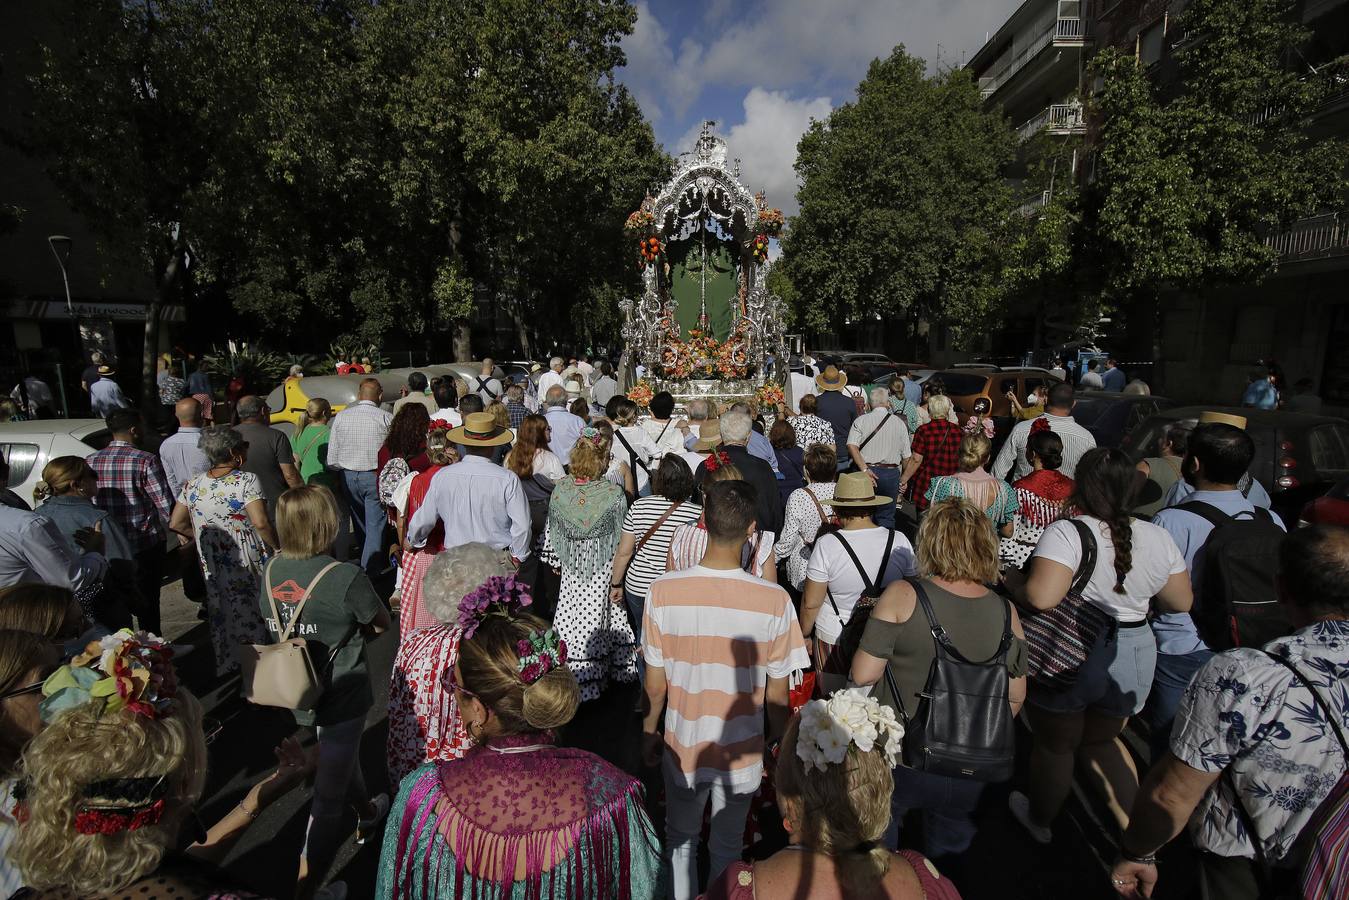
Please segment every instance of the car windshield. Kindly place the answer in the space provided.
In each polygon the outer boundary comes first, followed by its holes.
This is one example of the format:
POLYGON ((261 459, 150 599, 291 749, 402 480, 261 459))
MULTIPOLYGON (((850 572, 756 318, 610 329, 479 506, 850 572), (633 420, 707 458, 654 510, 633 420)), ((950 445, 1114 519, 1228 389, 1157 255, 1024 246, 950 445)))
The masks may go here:
POLYGON ((1104 415, 1112 402, 1104 398, 1078 398, 1072 410, 1072 417, 1075 421, 1084 426, 1093 424, 1104 415))
POLYGON ((988 379, 987 375, 980 375, 960 373, 942 372, 934 375, 932 379, 939 380, 943 383, 948 396, 967 396, 982 392, 988 379))

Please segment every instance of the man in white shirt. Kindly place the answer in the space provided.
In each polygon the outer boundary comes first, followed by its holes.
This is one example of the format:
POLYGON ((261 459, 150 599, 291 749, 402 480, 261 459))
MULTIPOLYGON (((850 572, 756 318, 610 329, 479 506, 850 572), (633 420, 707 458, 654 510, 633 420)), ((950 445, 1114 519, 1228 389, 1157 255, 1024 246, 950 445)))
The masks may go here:
POLYGON ((1074 403, 1072 386, 1065 382, 1054 385, 1049 391, 1045 413, 1035 419, 1025 420, 1015 425, 994 462, 991 474, 1001 479, 1011 472, 1013 482, 1031 473, 1031 466, 1025 457, 1025 450, 1034 422, 1044 418, 1063 443, 1063 456, 1059 472, 1073 478, 1077 463, 1084 454, 1096 446, 1095 438, 1072 418, 1071 411, 1074 403))
POLYGON ((858 471, 869 473, 877 494, 892 498, 888 504, 877 509, 875 519, 877 525, 891 529, 895 527, 895 515, 902 465, 911 455, 909 434, 906 421, 889 410, 889 389, 877 387, 870 391, 871 411, 854 420, 849 432, 847 449, 858 471))
POLYGON ((790 394, 788 406, 793 414, 800 414, 800 399, 807 394, 814 394, 817 390, 813 376, 806 373, 804 362, 800 356, 794 355, 789 358, 790 375, 789 380, 790 394))
POLYGON ((562 372, 565 362, 562 358, 557 356, 550 358, 549 369, 540 375, 537 386, 537 395, 545 401, 552 386, 563 387, 565 382, 562 372))
POLYGON ((517 564, 528 557, 531 534, 530 509, 520 478, 511 471, 490 461, 497 447, 511 442, 510 430, 496 425, 490 412, 467 414, 465 424, 449 432, 449 442, 465 447, 466 454, 460 462, 442 469, 433 478, 424 501, 408 523, 406 537, 412 547, 422 547, 438 522, 443 525, 445 549, 472 542, 484 543, 496 549, 507 549, 517 564))
POLYGON ((350 498, 353 518, 362 546, 361 564, 363 568, 379 553, 386 517, 378 496, 377 471, 379 450, 387 436, 392 415, 379 406, 383 390, 378 379, 366 378, 360 383, 357 402, 345 408, 334 417, 330 432, 327 460, 328 468, 342 471, 344 483, 350 498))
POLYGON ((582 354, 576 364, 576 368, 581 375, 584 382, 588 385, 593 384, 594 372, 595 368, 589 361, 588 354, 582 354))
POLYGON ((1104 390, 1104 382, 1098 370, 1099 361, 1095 359, 1087 361, 1087 371, 1082 376, 1079 383, 1079 387, 1084 390, 1104 390))
POLYGON ((99 379, 90 386, 91 406, 94 417, 105 418, 115 409, 129 408, 133 405, 125 396, 117 382, 112 379, 116 372, 111 366, 103 365, 98 368, 99 379))
POLYGON ((1067 381, 1067 373, 1062 359, 1056 357, 1052 366, 1049 370, 1050 374, 1063 381, 1067 381))
POLYGON ((462 424, 462 417, 457 408, 458 396, 456 391, 454 378, 447 376, 435 380, 431 386, 432 397, 437 408, 431 414, 431 420, 436 421, 443 421, 448 423, 453 427, 457 427, 462 424))
POLYGON ((187 397, 176 402, 174 412, 179 424, 177 432, 164 440, 160 446, 159 453, 173 498, 176 500, 184 484, 193 477, 207 470, 210 466, 209 460, 199 447, 202 426, 201 405, 195 398, 187 397))
POLYGON ((482 363, 479 375, 475 377, 470 389, 481 398, 485 408, 500 399, 503 403, 504 392, 501 382, 493 376, 495 369, 495 362, 490 358, 485 358, 482 363))
POLYGON ((549 439, 549 448, 561 461, 564 466, 569 465, 571 451, 585 424, 584 420, 570 412, 568 408, 569 401, 565 389, 560 385, 553 385, 545 395, 545 416, 551 431, 549 439))

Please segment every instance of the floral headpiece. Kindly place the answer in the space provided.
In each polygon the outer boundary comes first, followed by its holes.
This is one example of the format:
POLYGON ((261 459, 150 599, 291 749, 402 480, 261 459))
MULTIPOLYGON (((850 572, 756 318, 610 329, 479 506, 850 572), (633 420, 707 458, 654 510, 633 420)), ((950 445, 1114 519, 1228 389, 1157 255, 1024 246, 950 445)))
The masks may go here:
POLYGON ((898 763, 904 729, 891 708, 868 696, 863 688, 839 690, 827 700, 812 700, 801 709, 796 752, 808 772, 811 766, 823 771, 828 764, 842 764, 851 746, 864 753, 880 749, 891 769, 898 763))
MULTIPOLYGON (((77 833, 87 835, 120 833, 158 824, 162 820, 168 788, 165 775, 106 779, 93 782, 85 786, 76 802, 74 828, 77 833)), ((13 788, 13 795, 16 801, 15 814, 20 822, 26 822, 30 814, 29 806, 30 782, 26 779, 16 782, 13 788)))
POLYGON ((523 683, 527 685, 533 684, 553 669, 566 665, 567 661, 567 644, 559 635, 555 628, 550 627, 542 632, 532 630, 527 639, 520 640, 517 644, 517 651, 520 657, 517 670, 523 683))
POLYGON ((709 453, 705 461, 704 465, 706 472, 712 472, 723 467, 733 465, 728 452, 723 449, 719 449, 709 453))
POLYGON ((460 603, 458 623, 465 639, 471 639, 482 622, 490 616, 497 615, 508 618, 532 604, 532 599, 528 585, 519 581, 514 574, 506 576, 492 576, 474 591, 464 596, 460 603))
POLYGON ((446 434, 454 428, 448 421, 441 419, 432 419, 428 428, 428 436, 446 434))
POLYGON ((43 684, 40 714, 43 722, 51 722, 62 712, 102 700, 100 715, 125 709, 156 720, 171 713, 177 689, 177 679, 170 661, 173 655, 171 647, 159 637, 143 631, 137 632, 125 628, 89 644, 67 664, 54 671, 43 684))
POLYGON ((580 438, 589 442, 597 448, 602 447, 604 442, 604 437, 600 430, 591 426, 584 426, 580 434, 580 438))
POLYGON ((1049 422, 1045 417, 1037 417, 1032 423, 1030 430, 1030 434, 1034 434, 1051 430, 1049 422))

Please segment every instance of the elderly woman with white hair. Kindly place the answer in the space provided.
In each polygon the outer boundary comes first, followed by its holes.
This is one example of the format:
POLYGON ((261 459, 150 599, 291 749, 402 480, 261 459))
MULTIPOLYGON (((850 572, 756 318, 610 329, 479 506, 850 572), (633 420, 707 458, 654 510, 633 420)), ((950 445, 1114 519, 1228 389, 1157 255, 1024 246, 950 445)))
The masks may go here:
POLYGON ((258 605, 263 564, 279 544, 269 518, 261 482, 256 475, 243 471, 249 444, 238 431, 223 425, 203 429, 198 445, 211 467, 187 481, 180 490, 169 524, 183 545, 196 543, 205 583, 207 618, 218 675, 224 676, 239 668, 233 651, 237 645, 267 643, 268 637, 258 605))
POLYGON ((497 550, 475 541, 437 553, 423 577, 421 587, 421 604, 440 624, 404 636, 395 660, 390 683, 387 758, 390 783, 395 786, 410 772, 425 763, 460 758, 472 745, 461 718, 453 691, 446 682, 457 661, 461 632, 458 622, 460 601, 494 576, 507 576, 516 572, 507 550, 497 550))

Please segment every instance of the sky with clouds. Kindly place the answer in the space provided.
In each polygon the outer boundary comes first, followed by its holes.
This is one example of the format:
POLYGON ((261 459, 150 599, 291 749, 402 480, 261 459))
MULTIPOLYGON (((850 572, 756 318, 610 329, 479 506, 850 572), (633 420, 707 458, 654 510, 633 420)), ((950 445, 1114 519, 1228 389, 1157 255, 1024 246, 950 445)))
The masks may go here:
POLYGON ((812 119, 824 119, 834 107, 855 99, 855 89, 873 58, 887 55, 898 43, 933 66, 961 65, 1001 25, 1022 0, 676 0, 636 0, 638 19, 633 33, 622 42, 629 63, 618 76, 637 97, 659 140, 672 155, 689 150, 703 120, 715 119, 733 157, 741 158, 743 180, 751 190, 766 189, 770 203, 790 215, 796 211, 794 162, 797 141, 812 119))

